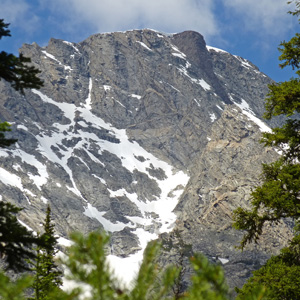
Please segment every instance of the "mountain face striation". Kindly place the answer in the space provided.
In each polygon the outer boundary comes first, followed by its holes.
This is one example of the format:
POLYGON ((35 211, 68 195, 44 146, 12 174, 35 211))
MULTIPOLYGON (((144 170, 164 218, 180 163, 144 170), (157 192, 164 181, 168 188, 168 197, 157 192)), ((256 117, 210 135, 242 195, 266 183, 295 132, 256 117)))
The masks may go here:
MULTIPOLYGON (((284 223, 264 234, 259 245, 250 245, 243 253, 235 249, 243 235, 231 228, 231 213, 236 207, 249 205, 249 193, 258 182, 262 162, 270 162, 278 157, 277 153, 260 145, 261 132, 271 129, 262 120, 265 96, 272 81, 249 61, 221 50, 207 46, 200 33, 189 31, 169 36, 152 30, 135 30, 126 32, 96 34, 77 44, 51 38, 46 48, 35 44, 22 46, 21 53, 31 58, 33 65, 40 69, 44 87, 40 90, 27 90, 24 96, 16 92, 5 81, 0 81, 0 120, 13 123, 11 135, 19 141, 8 149, 0 149, 0 188, 2 201, 9 201, 24 209, 19 216, 20 222, 38 232, 44 219, 46 208, 50 203, 57 233, 62 246, 68 244, 68 234, 73 231, 87 232, 103 228, 111 234, 109 261, 118 266, 117 272, 131 278, 137 269, 147 242, 156 238, 171 239, 175 228, 184 242, 192 246, 192 251, 201 251, 212 260, 223 264, 230 286, 239 286, 273 253, 277 253, 290 236, 289 224, 284 223), (132 273, 129 277, 128 263, 132 273)), ((175 248, 164 258, 166 263, 176 257, 175 248)))

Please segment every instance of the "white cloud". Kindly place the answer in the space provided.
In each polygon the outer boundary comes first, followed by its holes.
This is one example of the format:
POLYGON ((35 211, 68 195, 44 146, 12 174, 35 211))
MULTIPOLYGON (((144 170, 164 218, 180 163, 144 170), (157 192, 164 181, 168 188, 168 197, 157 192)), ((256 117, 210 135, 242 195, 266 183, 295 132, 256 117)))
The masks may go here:
POLYGON ((0 18, 4 19, 5 23, 11 23, 10 27, 22 27, 24 31, 30 33, 34 32, 39 21, 39 19, 36 15, 32 13, 32 9, 26 0, 13 0, 15 1, 7 0, 0 0, 1 14, 0 18))
POLYGON ((235 13, 242 21, 245 28, 247 30, 265 33, 272 35, 276 35, 280 33, 283 33, 292 28, 294 19, 289 15, 287 13, 288 10, 292 10, 294 8, 292 6, 288 6, 285 0, 261 0, 257 1, 251 0, 223 0, 223 5, 228 9, 235 13))
POLYGON ((69 16, 68 20, 69 28, 72 28, 70 22, 83 24, 92 26, 97 32, 116 31, 133 29, 150 28, 166 32, 178 32, 189 29, 198 31, 207 37, 218 33, 217 20, 213 13, 213 9, 214 1, 208 0, 128 0, 67 0, 51 0, 51 8, 63 11, 69 16))
POLYGON ((13 1, 7 0, 0 0, 1 14, 1 18, 4 18, 5 22, 9 22, 13 23, 17 22, 21 15, 24 15, 27 11, 29 6, 28 5, 25 0, 17 0, 13 1))

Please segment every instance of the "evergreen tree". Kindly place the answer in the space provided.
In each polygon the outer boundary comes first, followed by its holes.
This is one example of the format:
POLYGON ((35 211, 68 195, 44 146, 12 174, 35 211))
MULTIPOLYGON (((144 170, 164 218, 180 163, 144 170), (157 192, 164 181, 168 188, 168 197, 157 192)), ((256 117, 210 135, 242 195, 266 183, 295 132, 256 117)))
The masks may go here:
MULTIPOLYGON (((279 58, 282 62, 281 67, 291 66, 296 72, 297 77, 285 82, 270 84, 265 106, 266 108, 265 118, 270 119, 275 116, 283 115, 287 118, 284 126, 273 128, 271 133, 263 133, 262 143, 267 147, 273 147, 282 154, 278 160, 270 164, 263 164, 262 184, 254 189, 251 195, 251 210, 239 208, 233 214, 234 228, 246 231, 241 243, 242 250, 249 242, 257 241, 262 233, 266 222, 278 224, 288 218, 294 221, 295 227, 295 236, 286 248, 282 249, 278 256, 274 256, 260 269, 254 272, 254 276, 248 280, 242 289, 238 289, 238 299, 244 299, 246 295, 252 295, 257 289, 258 285, 263 284, 267 289, 264 298, 269 300, 300 299, 299 281, 300 267, 300 149, 300 119, 296 114, 300 113, 300 34, 297 33, 290 41, 281 43, 279 49, 281 53, 279 58)), ((290 13, 296 16, 300 16, 300 1, 293 1, 296 5, 296 10, 290 13)))
MULTIPOLYGON (((191 258, 191 262, 194 273, 192 278, 190 287, 178 297, 178 295, 172 295, 172 288, 179 275, 180 271, 176 265, 171 265, 166 268, 162 269, 157 262, 157 256, 160 249, 160 244, 156 241, 150 242, 144 253, 144 258, 135 280, 133 281, 131 289, 126 288, 113 273, 106 259, 106 255, 109 239, 106 233, 91 232, 86 236, 80 233, 74 233, 70 236, 73 243, 69 248, 67 255, 61 261, 68 271, 66 278, 73 281, 78 286, 68 291, 64 291, 58 288, 52 288, 47 293, 46 298, 42 298, 42 294, 38 294, 40 298, 30 298, 34 299, 71 300, 98 300, 102 299, 109 300, 172 300, 180 299, 187 300, 227 300, 231 299, 225 279, 221 265, 211 264, 202 254, 196 254, 191 258)), ((32 285, 31 279, 27 276, 13 283, 10 278, 0 273, 0 300, 24 300, 23 291, 32 285)), ((246 300, 262 300, 266 299, 264 289, 259 286, 250 293, 245 294, 241 299, 246 300)))
MULTIPOLYGON (((251 203, 252 207, 250 210, 239 208, 234 212, 233 219, 235 228, 246 231, 245 235, 241 243, 242 249, 248 242, 257 241, 262 232, 264 224, 267 222, 276 224, 285 218, 290 218, 297 223, 300 217, 300 125, 299 119, 292 118, 296 113, 300 113, 300 34, 296 34, 290 41, 281 43, 279 49, 281 53, 280 60, 284 61, 279 65, 283 68, 287 66, 297 69, 296 73, 298 77, 285 82, 274 83, 269 86, 269 93, 267 97, 265 106, 266 108, 265 118, 269 119, 275 116, 282 115, 287 117, 285 124, 281 127, 273 128, 271 133, 263 133, 262 143, 266 146, 274 148, 282 154, 276 162, 263 165, 262 180, 262 184, 254 189, 251 195, 251 203)), ((300 7, 300 1, 296 1, 297 7, 300 7)), ((292 12, 292 14, 299 15, 299 11, 292 12)))
MULTIPOLYGON (((12 54, 10 54, 4 51, 0 51, 0 80, 2 79, 10 83, 14 89, 23 93, 25 89, 30 88, 34 88, 39 89, 43 84, 42 80, 36 76, 40 71, 36 68, 28 64, 31 62, 30 58, 25 57, 20 53, 18 57, 12 54)), ((11 145, 18 140, 13 139, 9 139, 5 138, 5 132, 10 131, 10 125, 6 122, 2 122, 4 123, 0 123, 0 147, 7 147, 11 145)), ((0 41, 4 37, 10 36, 9 24, 5 23, 3 19, 0 19, 0 41)))
POLYGON ((5 137, 5 132, 7 132, 11 131, 10 126, 11 125, 7 122, 4 122, 0 123, 0 147, 5 148, 10 146, 16 142, 18 141, 16 139, 8 138, 5 137))
MULTIPOLYGON (((114 276, 106 260, 105 254, 109 239, 105 233, 92 232, 87 236, 77 233, 72 234, 71 238, 74 243, 70 248, 67 256, 63 263, 70 272, 67 278, 77 282, 79 287, 89 291, 89 296, 86 296, 86 300, 114 299, 147 300, 178 299, 177 295, 172 295, 172 288, 177 279, 180 274, 180 269, 175 265, 171 265, 166 268, 162 269, 158 263, 157 257, 160 249, 160 243, 157 241, 150 242, 144 253, 144 258, 136 278, 133 282, 132 288, 129 290, 123 286, 121 282, 114 276)), ((203 255, 198 254, 191 258, 191 263, 195 274, 192 279, 192 285, 185 293, 180 294, 180 299, 193 300, 226 300, 230 298, 223 271, 220 265, 211 265, 203 255)), ((252 298, 252 300, 261 299, 259 298, 252 298)))
POLYGON ((29 269, 25 260, 34 258, 35 256, 31 248, 33 244, 44 244, 44 240, 40 238, 34 236, 31 231, 28 230, 18 222, 16 215, 21 209, 11 204, 6 202, 0 201, 0 255, 2 259, 6 262, 8 268, 18 271, 29 269))
POLYGON ((267 288, 267 292, 264 297, 269 300, 283 300, 300 299, 300 276, 299 278, 300 270, 300 235, 296 235, 288 247, 282 249, 279 255, 274 256, 267 261, 265 265, 258 270, 253 272, 253 275, 241 289, 237 289, 238 295, 236 299, 241 300, 245 299, 245 296, 253 293, 259 286, 263 285, 267 288))
MULTIPOLYGON (((37 74, 41 72, 33 66, 27 64, 31 62, 30 58, 25 57, 20 53, 18 57, 12 54, 9 54, 4 51, 0 51, 0 80, 3 79, 11 84, 13 88, 22 93, 24 93, 24 89, 31 88, 40 88, 43 84, 40 78, 37 77, 37 74)), ((0 19, 0 41, 4 37, 11 36, 8 28, 9 24, 5 23, 3 19, 0 19)))
MULTIPOLYGON (((31 249, 34 244, 43 245, 43 240, 33 236, 32 232, 28 231, 25 227, 21 226, 17 220, 16 215, 21 209, 9 203, 0 200, 0 257, 4 259, 7 263, 7 267, 16 270, 26 269, 26 264, 24 260, 35 257, 31 249)), ((25 57, 21 54, 17 57, 4 51, 0 52, 0 80, 3 79, 11 84, 14 89, 23 93, 25 88, 39 88, 42 86, 42 82, 36 75, 40 72, 35 68, 28 65, 30 59, 25 57)), ((10 131, 10 125, 6 122, 0 123, 0 147, 7 147, 18 141, 15 139, 10 139, 5 137, 5 132, 10 131)), ((10 36, 9 24, 5 23, 3 19, 0 19, 0 40, 6 36, 10 36)))
POLYGON ((190 244, 186 244, 183 240, 182 236, 179 230, 175 229, 169 236, 168 234, 168 239, 162 239, 162 252, 163 252, 161 256, 165 256, 165 251, 167 256, 171 251, 172 255, 172 261, 178 270, 178 275, 175 279, 174 284, 172 287, 172 292, 175 300, 181 299, 188 286, 187 277, 188 265, 189 259, 193 256, 192 245, 190 244))
POLYGON ((26 275, 23 275, 16 280, 12 282, 11 278, 0 271, 0 299, 3 300, 25 300, 24 291, 29 287, 33 280, 30 276, 26 275))
POLYGON ((48 204, 45 221, 43 225, 45 231, 43 237, 45 242, 45 246, 37 246, 36 251, 36 256, 35 260, 31 262, 34 266, 32 270, 34 271, 34 282, 32 286, 34 290, 34 297, 29 299, 36 300, 44 300, 51 299, 49 295, 51 291, 55 290, 57 288, 62 285, 62 272, 58 268, 55 262, 55 255, 57 252, 56 248, 57 240, 54 234, 54 225, 51 219, 51 209, 48 204))

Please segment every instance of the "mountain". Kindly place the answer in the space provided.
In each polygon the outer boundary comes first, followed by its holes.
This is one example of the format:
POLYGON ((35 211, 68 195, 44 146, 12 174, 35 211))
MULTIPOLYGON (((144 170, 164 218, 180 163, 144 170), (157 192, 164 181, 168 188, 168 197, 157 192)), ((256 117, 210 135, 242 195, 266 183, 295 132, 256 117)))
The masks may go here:
MULTIPOLYGON (((4 81, 0 81, 0 119, 13 123, 11 135, 19 142, 9 149, 0 149, 0 181, 1 199, 24 208, 19 217, 21 223, 38 232, 48 204, 51 205, 55 225, 61 246, 68 244, 68 234, 75 230, 86 232, 102 228, 111 233, 110 262, 118 266, 118 273, 125 272, 124 278, 129 279, 137 269, 147 242, 159 237, 166 240, 175 236, 171 231, 176 228, 184 242, 192 245, 193 251, 201 251, 212 260, 223 264, 231 286, 240 285, 250 276, 252 270, 260 266, 272 253, 276 253, 285 244, 291 233, 289 223, 284 223, 263 235, 261 244, 249 246, 243 253, 235 249, 242 235, 231 228, 231 213, 235 207, 249 205, 249 192, 258 183, 262 163, 274 160, 279 154, 258 144, 262 133, 277 122, 266 124, 262 121, 265 96, 272 81, 248 60, 208 46, 199 33, 190 31, 172 35, 167 35, 151 30, 135 30, 94 35, 77 44, 52 38, 46 48, 35 44, 23 46, 20 51, 31 59, 34 66, 40 69, 44 87, 40 90, 29 90, 23 95, 18 94, 4 81)), ((174 253, 170 252, 164 259, 170 261, 174 253)))

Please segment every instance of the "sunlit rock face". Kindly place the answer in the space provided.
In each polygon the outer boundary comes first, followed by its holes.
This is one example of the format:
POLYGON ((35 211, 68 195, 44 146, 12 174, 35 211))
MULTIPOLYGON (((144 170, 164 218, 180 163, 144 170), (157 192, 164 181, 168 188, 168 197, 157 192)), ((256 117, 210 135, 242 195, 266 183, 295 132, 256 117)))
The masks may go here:
MULTIPOLYGON (((45 86, 39 90, 27 90, 24 96, 15 92, 4 81, 0 81, 0 119, 13 123, 11 135, 19 140, 15 146, 0 151, 0 179, 1 199, 23 207, 18 219, 34 230, 39 231, 47 205, 51 205, 56 230, 64 244, 70 232, 77 230, 86 232, 103 228, 111 234, 109 257, 112 263, 118 266, 117 273, 125 274, 129 280, 137 269, 147 242, 162 236, 166 239, 172 236, 172 230, 177 227, 185 243, 192 245, 193 251, 203 251, 211 260, 224 264, 231 286, 240 285, 272 252, 277 251, 289 237, 288 225, 284 225, 262 237, 263 246, 252 247, 242 253, 234 249, 242 235, 231 228, 231 215, 234 208, 248 205, 251 188, 259 183, 261 163, 276 160, 277 154, 270 149, 265 149, 258 143, 262 132, 270 129, 262 122, 263 102, 270 79, 249 61, 212 47, 208 47, 199 33, 189 31, 173 35, 167 35, 151 30, 136 30, 125 32, 96 34, 77 44, 55 39, 50 40, 48 46, 24 45, 21 50, 40 71, 45 86)), ((170 255, 165 262, 172 260, 174 250, 170 255)))

